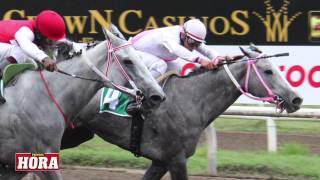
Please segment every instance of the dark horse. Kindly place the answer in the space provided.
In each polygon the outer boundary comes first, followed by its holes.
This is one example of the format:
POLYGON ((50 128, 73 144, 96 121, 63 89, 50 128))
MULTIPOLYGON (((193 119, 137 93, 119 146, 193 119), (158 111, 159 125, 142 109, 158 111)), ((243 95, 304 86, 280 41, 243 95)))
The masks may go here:
MULTIPOLYGON (((221 66, 219 69, 210 71, 202 69, 197 70, 186 77, 182 77, 173 76, 168 79, 164 87, 167 97, 165 101, 157 108, 150 112, 145 113, 145 123, 143 128, 141 144, 141 155, 153 161, 143 178, 145 180, 159 180, 168 170, 173 180, 188 180, 186 167, 187 159, 195 153, 197 143, 201 134, 206 127, 238 99, 241 94, 229 77, 224 69, 221 66)), ((92 138, 94 133, 109 142, 130 151, 130 130, 132 119, 121 117, 106 113, 98 114, 99 102, 99 92, 81 112, 79 116, 81 126, 78 131, 84 136, 77 135, 70 139, 71 136, 66 135, 61 148, 68 148, 76 145, 82 141, 75 142, 77 138, 83 138, 84 141, 92 138)), ((255 74, 253 68, 249 73, 251 74, 247 86, 248 92, 257 97, 266 97, 268 94, 264 85, 260 80, 262 78, 274 95, 274 98, 282 102, 280 108, 286 109, 288 113, 294 112, 298 110, 302 102, 302 98, 293 91, 286 81, 282 78, 277 69, 269 60, 264 59, 254 61, 261 78, 255 74)), ((231 64, 229 68, 237 82, 243 87, 245 87, 247 70, 245 61, 231 64)), ((261 53, 248 49, 244 53, 250 57, 257 57, 261 53)))

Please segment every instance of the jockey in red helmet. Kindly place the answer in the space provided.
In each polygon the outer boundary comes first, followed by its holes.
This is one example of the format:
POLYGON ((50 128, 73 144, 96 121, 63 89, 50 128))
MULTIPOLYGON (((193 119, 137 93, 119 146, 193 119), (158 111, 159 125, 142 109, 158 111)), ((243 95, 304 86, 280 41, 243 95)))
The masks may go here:
MULTIPOLYGON (((51 10, 45 10, 38 15, 35 20, 6 20, 0 21, 0 69, 3 70, 5 66, 11 63, 23 63, 36 61, 41 62, 44 66, 46 70, 51 71, 56 71, 56 66, 55 61, 50 58, 42 49, 47 45, 51 45, 53 42, 58 41, 65 38, 65 33, 66 29, 64 21, 62 17, 57 13, 51 10)), ((0 96, 0 102, 2 101, 0 96)))
POLYGON ((49 10, 44 10, 46 11, 42 11, 36 18, 36 26, 39 31, 41 34, 42 35, 50 40, 55 41, 61 40, 61 39, 65 38, 66 35, 65 34, 66 29, 65 24, 63 19, 60 15, 53 11, 49 10))
POLYGON ((34 60, 43 63, 45 68, 49 71, 54 71, 56 68, 55 62, 42 50, 46 45, 50 45, 54 42, 65 38, 65 33, 66 27, 63 18, 57 13, 53 11, 49 10, 45 10, 38 15, 35 20, 8 20, 0 21, 0 70, 10 63, 23 63, 34 60))

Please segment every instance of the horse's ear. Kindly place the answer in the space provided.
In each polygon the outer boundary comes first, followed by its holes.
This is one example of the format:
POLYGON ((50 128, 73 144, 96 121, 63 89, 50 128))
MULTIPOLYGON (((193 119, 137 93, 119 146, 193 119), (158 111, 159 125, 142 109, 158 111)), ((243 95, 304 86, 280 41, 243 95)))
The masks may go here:
POLYGON ((249 46, 251 47, 255 47, 255 44, 252 42, 250 42, 249 46))
POLYGON ((107 40, 111 42, 114 46, 118 46, 126 43, 127 41, 123 39, 121 39, 113 34, 107 29, 106 28, 102 28, 102 30, 107 40))
POLYGON ((120 38, 124 40, 126 40, 126 38, 124 36, 117 27, 113 24, 112 25, 111 23, 110 28, 111 33, 120 38))
POLYGON ((262 52, 255 44, 251 42, 249 48, 251 48, 249 49, 258 53, 262 53, 262 52))
POLYGON ((102 27, 102 30, 104 35, 106 39, 110 41, 110 38, 108 34, 108 29, 107 31, 106 27, 102 27))
POLYGON ((247 56, 248 56, 248 54, 244 49, 243 47, 239 46, 239 48, 244 55, 247 56))

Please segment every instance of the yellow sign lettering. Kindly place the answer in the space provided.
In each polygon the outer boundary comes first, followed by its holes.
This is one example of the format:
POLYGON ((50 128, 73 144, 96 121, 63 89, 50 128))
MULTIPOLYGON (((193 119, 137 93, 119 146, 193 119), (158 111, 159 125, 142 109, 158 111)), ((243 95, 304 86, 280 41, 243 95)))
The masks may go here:
POLYGON ((91 19, 91 24, 90 29, 91 29, 89 33, 91 34, 95 34, 97 33, 96 28, 96 21, 101 27, 108 28, 109 30, 109 26, 111 23, 111 19, 113 10, 105 10, 103 11, 107 14, 106 15, 105 17, 100 14, 99 11, 95 10, 89 10, 91 19))
POLYGON ((221 16, 217 16, 213 18, 212 18, 209 23, 209 28, 211 31, 213 33, 217 35, 223 35, 227 33, 229 31, 230 27, 230 23, 227 18, 221 16), (223 25, 221 26, 223 27, 222 31, 219 32, 216 28, 216 25, 218 21, 219 20, 221 21, 223 25))
POLYGON ((119 26, 122 31, 127 34, 132 35, 138 34, 138 33, 142 31, 142 29, 140 28, 134 31, 128 29, 126 20, 128 15, 133 14, 134 14, 139 18, 141 19, 142 17, 142 11, 140 10, 127 10, 125 11, 120 15, 119 20, 119 26))
POLYGON ((233 35, 237 35, 242 36, 248 34, 248 33, 250 29, 249 25, 247 24, 249 23, 247 23, 241 19, 240 19, 238 15, 242 15, 244 18, 248 19, 248 11, 245 11, 238 10, 234 11, 231 15, 231 19, 238 25, 242 28, 242 31, 240 32, 236 31, 235 28, 231 27, 231 34, 233 35))
POLYGON ((176 21, 176 18, 173 16, 165 16, 163 19, 163 24, 166 26, 173 26, 176 21))
POLYGON ((186 20, 186 16, 179 16, 177 17, 178 19, 179 25, 183 25, 184 24, 186 20))
POLYGON ((146 29, 153 29, 158 28, 158 26, 154 17, 152 15, 148 20, 146 24, 145 30, 146 29))
POLYGON ((75 29, 78 33, 83 34, 86 22, 87 22, 87 18, 89 17, 85 16, 64 16, 64 17, 66 24, 67 27, 71 35, 72 34, 75 32, 75 29))
POLYGON ((21 18, 25 18, 25 11, 23 10, 19 10, 13 9, 15 10, 10 10, 5 13, 3 17, 3 20, 8 20, 12 19, 12 17, 16 14, 20 16, 21 18))

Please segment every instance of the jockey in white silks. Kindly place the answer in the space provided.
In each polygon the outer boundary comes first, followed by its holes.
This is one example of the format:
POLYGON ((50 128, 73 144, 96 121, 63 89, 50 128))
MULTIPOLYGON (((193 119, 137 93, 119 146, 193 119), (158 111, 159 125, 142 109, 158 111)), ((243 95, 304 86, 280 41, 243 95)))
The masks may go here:
POLYGON ((172 62, 178 59, 182 59, 189 62, 198 63, 203 67, 208 69, 212 69, 216 68, 217 63, 226 59, 226 57, 218 56, 218 53, 210 49, 204 44, 207 31, 205 26, 200 20, 196 19, 192 19, 185 22, 183 26, 176 26, 166 27, 145 31, 141 33, 132 38, 131 41, 134 47, 143 54, 144 63, 150 71, 155 78, 165 73, 168 67, 167 63, 172 62), (192 52, 194 49, 204 56, 201 56, 192 52))

